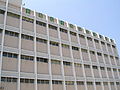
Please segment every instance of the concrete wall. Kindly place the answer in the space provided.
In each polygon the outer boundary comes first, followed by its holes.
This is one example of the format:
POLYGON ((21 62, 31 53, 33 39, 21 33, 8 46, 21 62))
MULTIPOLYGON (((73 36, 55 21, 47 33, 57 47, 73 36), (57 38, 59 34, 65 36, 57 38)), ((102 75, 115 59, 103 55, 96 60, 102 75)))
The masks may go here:
POLYGON ((26 60, 21 59, 21 72, 32 73, 34 73, 34 61, 26 60))
POLYGON ((37 62, 37 73, 40 74, 49 74, 48 63, 41 62, 37 62))
POLYGON ((20 19, 14 17, 8 16, 7 15, 7 19, 6 24, 10 26, 12 26, 18 28, 19 28, 20 24, 20 19))
POLYGON ((18 60, 15 58, 3 57, 2 62, 2 70, 9 71, 18 71, 18 60))
POLYGON ((5 36, 4 40, 5 38, 4 45, 9 47, 18 48, 19 42, 19 37, 12 36, 6 35, 5 36))
POLYGON ((36 32, 39 34, 47 35, 47 31, 46 27, 38 25, 36 25, 36 32))
POLYGON ((34 42, 30 40, 22 39, 21 40, 21 48, 25 50, 33 51, 34 49, 34 42))
POLYGON ((68 38, 68 34, 63 32, 60 32, 61 38, 63 40, 64 40, 68 41, 69 39, 68 38))
POLYGON ((47 43, 45 43, 37 42, 36 45, 37 52, 48 53, 48 48, 47 50, 48 46, 47 43))

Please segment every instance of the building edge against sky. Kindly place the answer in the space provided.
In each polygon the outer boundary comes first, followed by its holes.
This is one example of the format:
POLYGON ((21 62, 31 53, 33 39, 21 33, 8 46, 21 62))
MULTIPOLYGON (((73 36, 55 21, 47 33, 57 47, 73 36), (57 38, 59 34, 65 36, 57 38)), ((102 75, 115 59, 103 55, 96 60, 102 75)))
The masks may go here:
POLYGON ((29 9, 22 7, 18 6, 22 4, 21 0, 9 0, 9 2, 5 0, 0 0, 0 77, 1 89, 6 90, 120 90, 120 64, 119 57, 114 40, 108 38, 80 27, 73 24, 68 23, 50 16, 45 15, 41 13, 33 11, 29 9))
MULTIPOLYGON (((76 28, 77 26, 79 31, 79 28, 84 30, 84 32, 88 32, 92 34, 92 35, 96 35, 94 34, 98 35, 99 38, 100 37, 102 36, 100 35, 99 37, 99 35, 97 32, 92 32, 92 30, 89 30, 84 27, 80 27, 74 24, 69 23, 70 22, 60 20, 57 18, 51 17, 53 16, 48 16, 53 23, 55 21, 57 25, 58 24, 64 25, 63 24, 65 23, 67 27, 73 28, 74 26, 76 28), (54 20, 54 19, 55 19, 56 20, 54 20), (58 20, 58 21, 57 22, 57 20, 58 20), (68 26, 67 24, 68 23, 68 26)), ((16 6, 22 7, 20 6, 24 7, 25 3, 22 3, 23 0, 8 0, 11 4, 18 5, 16 6)), ((108 40, 111 42, 112 42, 116 43, 114 39, 110 39, 109 37, 103 35, 102 34, 103 38, 103 39, 108 40)), ((44 15, 47 15, 43 18, 46 19, 46 16, 48 15, 41 13, 38 12, 42 18, 44 15)), ((32 12, 32 10, 27 8, 26 8, 28 12, 28 13, 32 12)), ((3 1, 7 1, 7 0, 3 0, 3 1)), ((34 12, 34 11, 33 10, 33 12, 34 12)), ((34 16, 34 15, 33 14, 33 16, 34 16)))

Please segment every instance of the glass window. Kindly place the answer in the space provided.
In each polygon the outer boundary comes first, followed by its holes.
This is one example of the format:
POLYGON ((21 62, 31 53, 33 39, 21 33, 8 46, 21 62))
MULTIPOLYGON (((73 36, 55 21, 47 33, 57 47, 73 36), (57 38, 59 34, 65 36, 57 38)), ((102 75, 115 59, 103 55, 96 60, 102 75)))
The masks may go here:
POLYGON ((26 17, 22 17, 22 20, 30 23, 33 23, 35 21, 33 19, 26 17))
POLYGON ((59 19, 59 24, 62 25, 64 25, 64 21, 60 20, 59 19))
POLYGON ((53 79, 52 84, 62 84, 62 81, 58 81, 54 80, 53 79))
POLYGON ((40 84, 49 84, 49 80, 37 80, 37 83, 40 84))
POLYGON ((73 29, 74 28, 76 27, 72 24, 69 24, 69 27, 73 29))
POLYGON ((40 21, 36 21, 36 24, 42 26, 46 27, 46 23, 40 21))
POLYGON ((72 46, 72 50, 80 51, 79 50, 79 48, 77 47, 72 46))
POLYGON ((83 31, 83 28, 79 27, 77 27, 79 31, 83 31))
POLYGON ((69 50, 69 45, 63 44, 62 45, 63 48, 68 48, 69 50))
POLYGON ((70 34, 74 36, 78 35, 74 32, 71 32, 70 30, 70 34))
POLYGON ((51 63, 54 64, 60 64, 61 62, 57 60, 51 60, 51 63))
POLYGON ((68 85, 74 85, 74 81, 66 81, 65 84, 68 85))
POLYGON ((29 14, 31 13, 31 10, 30 9, 26 9, 26 13, 29 14))
POLYGON ((20 15, 15 14, 10 12, 8 12, 7 15, 14 18, 20 19, 20 15))
POLYGON ((77 81, 77 85, 84 85, 84 82, 82 81, 77 81))
POLYGON ((63 64, 67 66, 72 66, 72 63, 70 62, 63 61, 63 64))
POLYGON ((43 18, 44 16, 42 13, 38 13, 38 17, 43 18))
POLYGON ((0 9, 0 14, 4 14, 6 12, 0 9))
POLYGON ((60 31, 65 33, 69 32, 67 30, 60 28, 60 31))
POLYGON ((57 27, 52 25, 49 25, 49 28, 52 29, 57 30, 57 27))
POLYGON ((43 43, 47 43, 47 40, 39 38, 37 38, 36 41, 39 42, 43 43))
POLYGON ((41 62, 48 63, 48 59, 47 58, 43 58, 37 57, 37 61, 41 62))
POLYGON ((31 40, 33 41, 35 39, 31 36, 30 36, 22 34, 21 38, 22 36, 22 39, 31 40))
POLYGON ((57 42, 50 41, 50 45, 57 46, 59 46, 59 43, 57 42))

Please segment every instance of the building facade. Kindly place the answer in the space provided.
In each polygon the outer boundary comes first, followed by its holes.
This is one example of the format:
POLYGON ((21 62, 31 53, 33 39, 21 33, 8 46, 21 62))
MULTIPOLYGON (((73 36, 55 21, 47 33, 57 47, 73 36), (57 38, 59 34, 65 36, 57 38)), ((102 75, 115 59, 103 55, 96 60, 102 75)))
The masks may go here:
POLYGON ((22 7, 21 0, 0 0, 0 90, 120 90, 120 62, 119 57, 114 40, 99 34, 69 23, 47 15, 22 7))

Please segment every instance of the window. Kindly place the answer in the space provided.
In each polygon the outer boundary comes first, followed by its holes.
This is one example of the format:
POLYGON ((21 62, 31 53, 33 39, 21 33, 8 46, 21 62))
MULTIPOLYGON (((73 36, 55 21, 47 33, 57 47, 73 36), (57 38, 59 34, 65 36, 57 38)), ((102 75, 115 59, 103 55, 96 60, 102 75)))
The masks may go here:
POLYGON ((111 68, 107 68, 107 71, 111 71, 111 68))
POLYGON ((52 80, 52 84, 62 84, 62 81, 60 81, 52 80))
POLYGON ((98 69, 98 67, 96 66, 92 66, 93 69, 98 69))
POLYGON ((20 19, 20 15, 14 14, 10 12, 8 12, 7 15, 14 18, 20 19))
POLYGON ((31 40, 33 41, 35 39, 31 36, 30 36, 22 34, 21 38, 22 36, 22 39, 31 40))
POLYGON ((87 53, 87 50, 85 49, 81 49, 81 51, 87 53))
POLYGON ((96 85, 101 85, 101 82, 95 82, 96 85))
POLYGON ((110 59, 114 59, 113 56, 110 56, 110 59))
POLYGON ((103 39, 103 36, 101 35, 98 36, 102 39, 103 39))
POLYGON ((38 13, 38 17, 43 18, 44 16, 42 13, 38 13))
POLYGON ((69 24, 69 27, 73 29, 74 28, 76 27, 72 24, 69 24))
POLYGON ((116 82, 116 85, 120 85, 120 82, 116 82))
POLYGON ((79 50, 79 48, 77 47, 72 46, 72 50, 80 51, 79 50))
POLYGON ((108 57, 108 55, 106 54, 104 54, 104 57, 108 57))
POLYGON ((116 46, 112 45, 113 48, 116 48, 116 46))
POLYGON ((117 57, 114 58, 117 60, 119 60, 119 58, 117 57))
POLYGON ((68 48, 69 50, 69 45, 63 44, 62 45, 63 48, 68 48))
POLYGON ((50 41, 50 45, 57 46, 59 46, 59 43, 57 42, 50 41))
POLYGON ((5 57, 14 58, 18 58, 18 54, 11 53, 5 52, 3 52, 3 56, 5 57))
POLYGON ((37 80, 37 83, 40 84, 49 84, 49 80, 37 80))
POLYGON ((26 9, 26 13, 29 14, 31 13, 31 10, 30 9, 26 9))
POLYGON ((0 33, 2 33, 2 29, 0 29, 0 33))
POLYGON ((98 56, 102 56, 102 53, 97 52, 97 54, 98 56))
POLYGON ((97 36, 98 35, 94 32, 93 31, 93 36, 97 36))
POLYGON ((48 59, 47 58, 43 58, 37 57, 37 61, 39 62, 48 63, 48 59))
POLYGON ((111 42, 115 42, 111 39, 110 40, 111 42))
POLYGON ((114 85, 114 82, 110 82, 111 85, 114 85))
POLYGON ((25 79, 21 78, 20 81, 22 83, 34 83, 34 79, 25 79))
POLYGON ((116 72, 117 72, 117 69, 113 68, 113 71, 116 72))
POLYGON ((105 45, 105 43, 101 41, 101 44, 104 45, 105 45))
POLYGON ((65 84, 68 85, 74 85, 74 81, 65 81, 65 84))
POLYGON ((107 46, 110 47, 110 44, 107 43, 107 46))
POLYGON ((69 32, 67 30, 60 28, 60 31, 65 33, 69 32))
POLYGON ((59 19, 59 23, 60 25, 64 25, 65 24, 64 21, 60 20, 59 19))
POLYGON ((105 68, 104 67, 100 67, 101 70, 105 70, 105 68))
POLYGON ((88 34, 92 33, 88 30, 86 30, 86 33, 88 34))
POLYGON ((108 82, 103 82, 104 85, 108 85, 108 82))
POLYGON ((51 63, 54 64, 61 64, 61 62, 57 60, 51 60, 51 63))
POLYGON ((94 51, 90 51, 90 55, 91 54, 95 55, 95 52, 94 51))
POLYGON ((84 65, 84 68, 90 68, 90 65, 84 65))
POLYGON ((27 60, 32 61, 34 60, 34 57, 31 56, 21 55, 21 59, 23 60, 27 60))
POLYGON ((41 26, 46 27, 46 23, 40 22, 41 21, 36 21, 36 24, 41 26))
POLYGON ((0 14, 4 14, 6 12, 0 9, 0 14))
POLYGON ((94 38, 95 43, 99 43, 99 40, 95 39, 94 38))
POLYGON ((83 28, 79 27, 77 27, 79 31, 83 31, 83 28))
POLYGON ((1 77, 1 81, 4 82, 17 82, 17 78, 7 77, 1 77))
POLYGON ((77 81, 77 85, 84 85, 84 82, 82 81, 77 81))
POLYGON ((50 21, 53 22, 54 22, 54 18, 53 17, 49 17, 50 21))
POLYGON ((82 67, 82 65, 78 63, 74 63, 75 67, 82 67))
POLYGON ((19 37, 19 34, 15 32, 7 31, 6 29, 5 34, 10 36, 19 37))
POLYGON ((49 25, 49 28, 52 29, 57 30, 57 27, 52 25, 49 25))
POLYGON ((70 30, 70 34, 74 36, 78 35, 74 32, 71 32, 70 30))
POLYGON ((70 62, 63 61, 63 65, 70 66, 72 66, 72 63, 70 62))
POLYGON ((35 21, 33 19, 26 17, 22 17, 22 20, 30 23, 33 23, 35 21))
POLYGON ((36 41, 39 42, 43 43, 47 43, 47 40, 39 38, 37 38, 36 41))
POLYGON ((91 37, 87 37, 87 40, 92 41, 92 38, 91 37))
POLYGON ((79 34, 79 37, 85 39, 85 36, 81 34, 79 34))
POLYGON ((106 41, 108 41, 110 39, 107 37, 105 37, 106 41))
POLYGON ((87 82, 87 85, 93 85, 93 82, 87 82))

